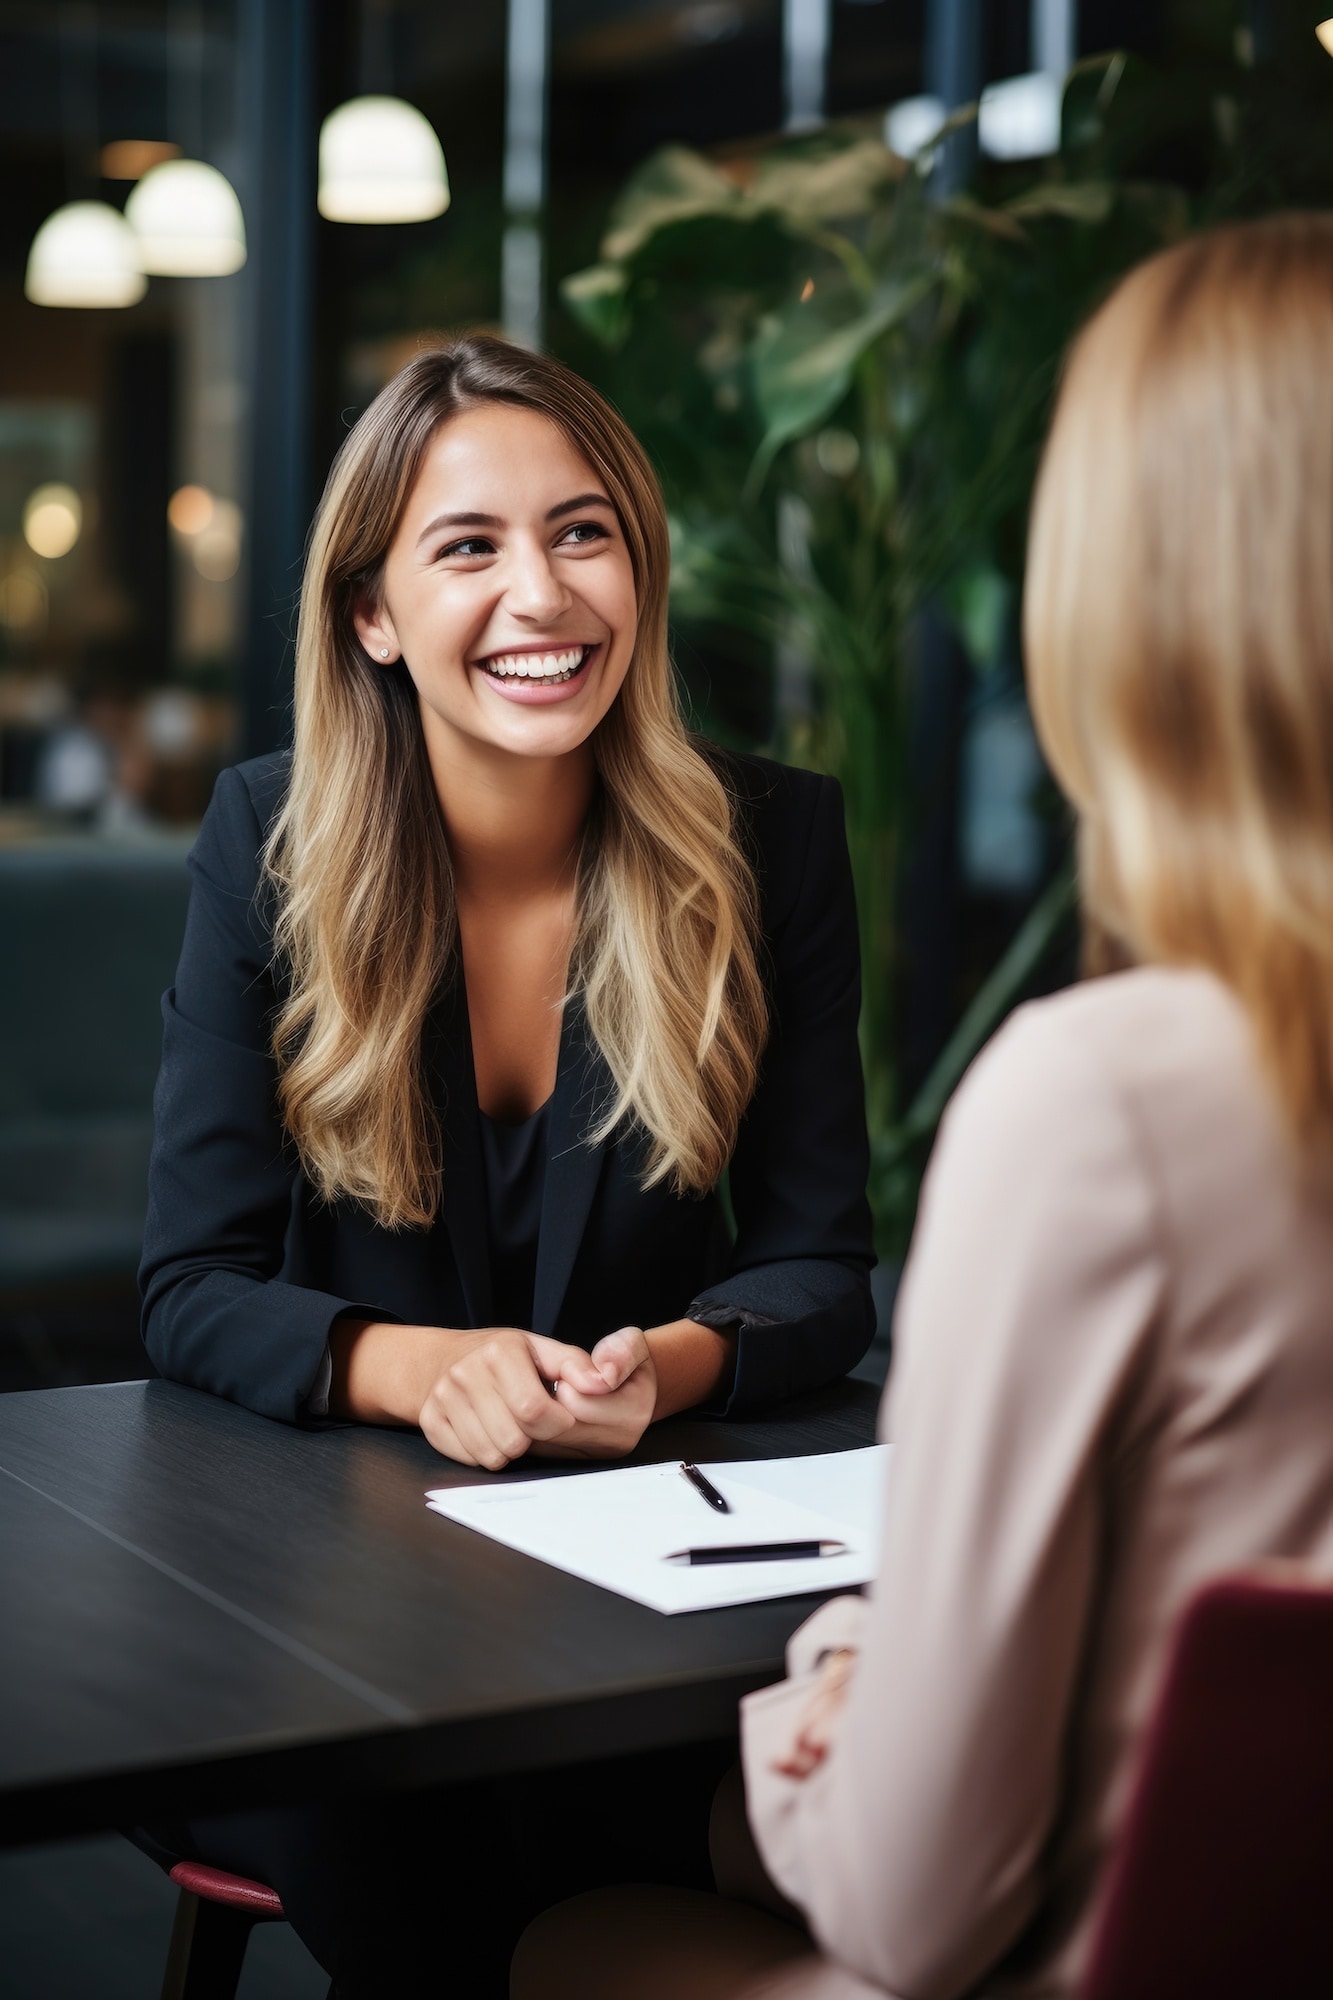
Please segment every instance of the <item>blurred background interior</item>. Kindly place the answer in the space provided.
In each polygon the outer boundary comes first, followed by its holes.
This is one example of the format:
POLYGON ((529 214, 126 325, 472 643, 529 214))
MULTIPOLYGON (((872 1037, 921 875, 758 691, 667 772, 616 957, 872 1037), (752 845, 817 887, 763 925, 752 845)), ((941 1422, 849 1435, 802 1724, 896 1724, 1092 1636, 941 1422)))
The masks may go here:
MULTIPOLYGON (((1079 957, 1066 821, 1037 753, 1023 698, 1018 637, 1026 504, 1060 353, 1077 320, 1130 262, 1209 219, 1328 201, 1333 184, 1333 68, 1314 34, 1324 6, 1279 0, 2 0, 0 7, 0 1114, 0 1388, 142 1376, 134 1287, 159 1027, 184 915, 185 853, 220 766, 283 741, 303 537, 332 454, 359 412, 415 349, 465 327, 497 327, 561 354, 614 397, 656 458, 672 510, 676 657, 697 724, 722 740, 835 771, 845 786, 866 968, 864 1034, 882 1306, 888 1306, 933 1129, 963 1065, 1016 1000, 1074 977, 1079 957)), ((170 1887, 126 1844, 111 1839, 6 1859, 0 1880, 7 1991, 49 1999, 152 1991, 169 1919, 170 1887)), ((270 1926, 247 1958, 246 1996, 322 1994, 325 1984, 286 1926, 270 1926)))
POLYGON ((1019 594, 1027 497, 1060 352, 1077 319, 1130 261, 1209 218, 1329 198, 1333 68, 1313 33, 1321 9, 1284 0, 276 0, 3 0, 0 24, 0 889, 6 970, 0 995, 0 1386, 141 1375, 133 1294, 162 990, 170 981, 185 901, 184 855, 220 766, 283 741, 303 537, 332 454, 359 412, 414 350, 465 326, 495 326, 564 356, 612 394, 655 455, 673 516, 677 660, 697 724, 724 741, 834 770, 843 781, 862 910, 866 1059, 884 1304, 910 1227, 922 1163, 941 1108, 964 1063, 1016 999, 1074 976, 1078 956, 1065 823, 1033 742, 1020 683, 1019 594))

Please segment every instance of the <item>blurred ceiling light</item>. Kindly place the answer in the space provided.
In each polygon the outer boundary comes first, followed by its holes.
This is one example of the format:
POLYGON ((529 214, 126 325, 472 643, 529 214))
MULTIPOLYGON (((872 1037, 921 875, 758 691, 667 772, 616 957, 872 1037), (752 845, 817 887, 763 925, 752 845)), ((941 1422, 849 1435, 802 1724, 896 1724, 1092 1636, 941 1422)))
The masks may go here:
POLYGON ((978 113, 978 141, 982 153, 1001 161, 1035 159, 1059 152, 1064 79, 1046 71, 1035 71, 993 84, 982 91, 978 113))
POLYGON ((908 162, 915 161, 922 152, 938 135, 947 118, 946 108, 940 98, 930 95, 920 95, 901 101, 890 108, 885 118, 884 135, 886 146, 900 158, 908 162))
POLYGON ((28 301, 39 305, 82 308, 127 307, 139 301, 146 288, 137 238, 123 216, 107 203, 80 200, 66 204, 52 213, 36 232, 29 254, 24 289, 28 301))
POLYGON ((1333 55, 1333 17, 1318 24, 1315 28, 1315 33, 1320 43, 1328 54, 1333 55))
POLYGON ((155 167, 141 179, 127 200, 125 214, 138 239, 143 270, 155 275, 222 276, 238 271, 246 260, 246 240, 241 206, 230 183, 216 168, 196 159, 171 159, 155 167))
POLYGON ((177 489, 169 500, 167 510, 169 524, 176 533, 184 537, 197 535, 209 526, 215 515, 215 498, 208 489, 196 484, 186 484, 177 489))
POLYGON ((181 148, 172 142, 140 139, 126 139, 110 142, 102 147, 99 162, 101 175, 109 180, 137 181, 155 167, 180 155, 181 148))
POLYGON ((78 541, 82 526, 83 511, 79 495, 72 487, 59 481, 38 486, 29 496, 23 510, 22 524, 25 541, 35 554, 50 559, 58 559, 68 553, 78 541))
POLYGON ((366 95, 348 101, 326 116, 320 132, 318 209, 327 220, 357 223, 402 223, 430 219, 443 213, 451 203, 443 150, 434 129, 419 110, 397 97, 366 95))
POLYGON ((209 581, 224 582, 235 576, 240 565, 242 538, 242 517, 240 509, 232 502, 218 498, 214 503, 212 519, 209 524, 192 539, 190 546, 191 559, 198 574, 209 581))

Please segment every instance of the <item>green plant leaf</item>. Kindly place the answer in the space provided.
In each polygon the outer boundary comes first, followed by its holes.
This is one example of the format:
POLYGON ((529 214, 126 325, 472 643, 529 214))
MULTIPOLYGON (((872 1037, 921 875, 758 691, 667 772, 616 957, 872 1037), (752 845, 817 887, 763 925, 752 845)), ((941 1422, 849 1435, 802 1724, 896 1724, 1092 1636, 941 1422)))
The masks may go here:
POLYGON ((904 320, 938 282, 930 271, 908 274, 881 287, 871 309, 836 327, 798 306, 774 318, 755 342, 753 366, 755 397, 767 427, 747 480, 747 492, 756 492, 781 446, 821 425, 834 411, 849 389, 854 368, 868 348, 890 328, 904 320))
POLYGON ((620 344, 628 328, 628 282, 626 272, 618 265, 601 263, 566 277, 558 289, 567 308, 579 324, 604 346, 614 348, 620 344))
POLYGON ((1066 183, 1048 182, 1034 187, 1006 204, 1007 214, 1022 221, 1040 218, 1055 217, 1086 225, 1102 223, 1110 213, 1116 197, 1116 189, 1108 181, 1066 183))
POLYGON ((611 213, 608 231, 602 243, 602 258, 608 263, 631 259, 649 237, 665 224, 700 215, 744 211, 749 204, 742 190, 695 151, 681 146, 669 146, 654 154, 631 179, 611 213))
POLYGON ((755 202, 778 209, 793 225, 806 226, 870 213, 907 170, 903 162, 877 139, 861 139, 819 159, 777 152, 760 158, 749 190, 755 202))

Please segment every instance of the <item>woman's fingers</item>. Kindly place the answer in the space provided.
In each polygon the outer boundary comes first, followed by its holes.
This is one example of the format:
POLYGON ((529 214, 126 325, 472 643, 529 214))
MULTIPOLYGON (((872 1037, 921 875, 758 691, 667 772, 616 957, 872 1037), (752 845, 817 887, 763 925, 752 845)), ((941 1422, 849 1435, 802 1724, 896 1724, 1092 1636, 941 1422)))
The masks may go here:
POLYGON ((550 1338, 533 1334, 526 1337, 537 1368, 548 1382, 566 1382, 583 1394, 594 1395, 604 1394, 611 1386, 585 1350, 550 1338))
POLYGON ((598 1341, 592 1351, 590 1359, 611 1390, 619 1389, 649 1357, 648 1343, 642 1329, 631 1326, 617 1330, 598 1341))
POLYGON ((779 1774, 798 1781, 808 1778, 823 1760, 825 1752, 809 1744, 804 1737, 799 1737, 783 1759, 776 1762, 773 1767, 779 1774))
POLYGON ((837 1719, 842 1708, 855 1662, 855 1653, 841 1648, 829 1657, 821 1670, 820 1679, 802 1713, 795 1739, 785 1757, 773 1766, 779 1773, 798 1780, 808 1777, 827 1756, 835 1737, 837 1719))
POLYGON ((525 1454, 534 1440, 556 1440, 574 1427, 575 1420, 554 1398, 531 1347, 532 1337, 516 1329, 499 1328, 473 1338, 445 1368, 432 1389, 420 1419, 422 1430, 436 1447, 461 1456, 461 1461, 497 1471, 525 1454))

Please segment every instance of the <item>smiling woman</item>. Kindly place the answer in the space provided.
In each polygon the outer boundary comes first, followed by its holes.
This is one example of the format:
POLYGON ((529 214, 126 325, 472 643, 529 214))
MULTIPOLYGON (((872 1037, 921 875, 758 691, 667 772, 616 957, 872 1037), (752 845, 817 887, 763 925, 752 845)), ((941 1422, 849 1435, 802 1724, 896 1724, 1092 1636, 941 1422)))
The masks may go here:
MULTIPOLYGON (((690 736, 680 716, 667 644, 668 537, 658 483, 638 443, 596 392, 554 361, 479 335, 414 360, 357 424, 334 465, 311 539, 298 636, 293 752, 224 773, 194 853, 192 910, 166 1028, 144 1266, 145 1336, 161 1372, 292 1422, 333 1416, 417 1427, 442 1454, 495 1472, 522 1456, 598 1458, 632 1451, 650 1423, 691 1405, 732 1413, 836 1378, 864 1352, 872 1331, 856 926, 839 793, 832 780, 722 753, 690 736), (729 1173, 734 1241, 717 1186, 729 1173)), ((303 1931, 326 1964, 350 1934, 341 1896, 303 1931)), ((391 1928, 408 1952, 416 1916, 399 1911, 391 1928)))

